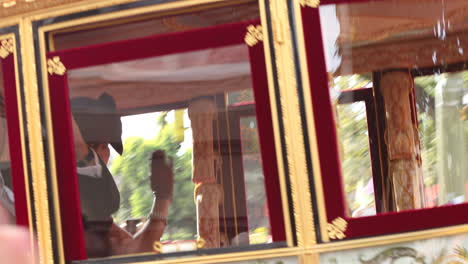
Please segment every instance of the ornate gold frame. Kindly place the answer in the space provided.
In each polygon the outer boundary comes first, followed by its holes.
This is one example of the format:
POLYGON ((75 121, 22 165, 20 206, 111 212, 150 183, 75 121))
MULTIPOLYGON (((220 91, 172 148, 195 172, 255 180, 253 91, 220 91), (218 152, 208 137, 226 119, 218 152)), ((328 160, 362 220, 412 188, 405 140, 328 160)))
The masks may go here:
MULTIPOLYGON (((336 251, 398 243, 444 236, 448 236, 463 233, 468 233, 468 224, 463 225, 412 232, 393 235, 380 236, 376 237, 337 242, 332 243, 320 244, 313 247, 312 251, 319 253, 336 251)), ((311 143, 309 149, 312 153, 314 173, 313 174, 313 180, 315 184, 316 199, 318 204, 317 208, 321 231, 321 237, 323 241, 328 242, 330 238, 327 231, 328 226, 325 207, 321 172, 320 167, 320 163, 318 159, 317 138, 315 133, 314 112, 312 106, 309 78, 307 70, 301 70, 301 78, 304 89, 302 91, 305 103, 307 124, 306 124, 309 129, 309 138, 311 143)), ((308 66, 306 58, 305 44, 301 12, 301 1, 296 1, 294 8, 294 13, 297 29, 296 33, 293 37, 297 39, 300 62, 298 66, 302 69, 307 69, 308 66)), ((318 8, 318 4, 314 7, 308 6, 305 8, 318 8)))
MULTIPOLYGON (((18 116, 20 127, 21 146, 22 154, 22 159, 24 171, 25 182, 28 182, 29 178, 27 167, 26 148, 25 135, 23 114, 23 110, 21 106, 23 105, 23 100, 21 96, 21 92, 20 77, 19 72, 20 70, 18 62, 18 55, 17 48, 16 37, 14 33, 7 33, 9 34, 0 35, 0 41, 7 40, 11 41, 13 47, 8 56, 14 56, 15 77, 17 97, 18 109, 18 116)), ((32 211, 31 204, 31 195, 28 183, 25 186, 27 200, 28 222, 33 225, 32 211)), ((35 248, 31 241, 34 241, 34 236, 33 232, 30 232, 31 244, 32 248, 35 248)), ((17 25, 19 23, 13 23, 13 25, 17 25)), ((2 59, 0 57, 0 62, 2 59)))
MULTIPOLYGON (((30 65, 37 63, 42 66, 42 73, 47 121, 46 125, 49 137, 52 135, 50 112, 50 105, 48 99, 49 90, 47 80, 47 63, 45 59, 46 52, 45 48, 46 38, 46 33, 85 24, 138 15, 154 11, 162 12, 175 9, 187 9, 206 4, 222 3, 226 5, 237 1, 204 0, 200 1, 188 0, 179 2, 163 4, 121 11, 110 14, 99 15, 41 27, 38 29, 41 59, 40 63, 34 61, 34 51, 31 44, 25 52, 30 61, 30 65)), ((256 251, 255 253, 250 252, 189 258, 175 261, 161 261, 157 263, 204 263, 226 261, 233 261, 250 259, 254 257, 260 259, 281 256, 291 256, 298 255, 298 248, 292 247, 293 243, 289 215, 289 208, 286 191, 285 176, 280 174, 281 184, 281 192, 283 203, 287 234, 287 241, 289 248, 256 251)), ((41 245, 41 262, 50 263, 53 259, 50 249, 52 244, 51 229, 55 229, 58 241, 61 241, 61 234, 57 192, 56 175, 52 175, 53 181, 52 186, 38 185, 36 189, 37 196, 44 200, 48 191, 54 194, 54 210, 57 220, 57 226, 38 230, 39 238, 41 245)), ((79 7, 71 7, 44 14, 33 15, 24 19, 23 23, 25 42, 30 44, 33 40, 32 27, 33 21, 46 18, 75 12, 79 10, 87 10, 103 6, 101 2, 100 3, 84 4, 79 7)), ((34 74, 36 70, 34 67, 29 67, 28 75, 31 77, 28 83, 30 92, 37 94, 38 85, 34 74)), ((34 147, 39 148, 47 147, 50 154, 49 159, 53 174, 55 174, 54 154, 52 142, 45 146, 40 143, 34 147)), ((42 227, 50 226, 48 215, 50 208, 42 208, 40 213, 44 217, 39 217, 38 224, 42 227)), ((39 102, 37 97, 31 102, 33 119, 40 120, 38 114, 39 102)), ((43 166, 36 171, 35 177, 45 183, 45 170, 43 166)), ((44 164, 46 158, 42 155, 36 155, 33 163, 37 165, 44 164)), ((266 25, 266 18, 263 3, 259 2, 261 13, 262 25, 266 25)), ((273 83, 271 62, 267 60, 269 84, 273 83)), ((280 147, 279 130, 276 122, 275 127, 277 147, 280 147)), ((267 58, 269 53, 268 41, 264 41, 267 58)), ((273 121, 278 119, 274 105, 273 108, 273 121)), ((132 1, 111 1, 111 4, 124 3, 132 1)), ((63 249, 60 249, 60 262, 63 263, 63 249)), ((40 128, 40 124, 36 123, 36 129, 40 128)), ((274 89, 271 85, 271 93, 274 94, 274 89)), ((37 137, 41 133, 35 133, 37 137)), ((276 102, 273 97, 272 102, 276 102)), ((299 211, 294 213, 298 215, 299 211)), ((279 169, 282 174, 283 170, 279 169)))
MULTIPOLYGON (((403 242, 468 232, 468 225, 451 227, 394 235, 322 244, 317 244, 311 203, 312 199, 309 187, 309 170, 306 165, 306 149, 312 153, 313 175, 319 215, 320 231, 323 241, 328 241, 326 216, 316 141, 314 122, 307 71, 301 70, 301 83, 297 80, 296 67, 306 69, 305 49, 300 7, 304 1, 297 0, 292 2, 297 32, 293 34, 289 23, 288 0, 271 0, 268 5, 272 15, 273 43, 267 37, 270 33, 267 26, 268 23, 264 1, 259 0, 270 91, 276 149, 281 149, 280 128, 280 121, 283 123, 287 153, 277 153, 281 184, 281 194, 283 203, 287 233, 287 242, 290 247, 277 249, 221 254, 199 257, 190 257, 173 260, 164 260, 144 263, 216 263, 293 256, 298 256, 301 263, 318 263, 318 258, 320 253, 403 242), (293 244, 293 237, 288 209, 294 211, 297 240, 297 248, 293 244), (275 96, 275 81, 273 75, 273 64, 277 65, 279 92, 279 101, 275 96), (290 179, 293 208, 289 208, 287 196, 286 176, 290 179), (306 123, 301 122, 300 95, 304 97, 306 112, 306 123), (293 39, 297 39, 300 64, 295 65, 293 39), (290 175, 285 175, 283 160, 287 162, 290 175), (310 138, 311 146, 306 146, 303 140, 304 136, 310 138), (274 51, 277 61, 272 61, 269 51, 274 51), (309 135, 303 135, 302 126, 307 126, 309 135), (282 110, 282 118, 279 120, 278 109, 282 110), (298 87, 300 83, 304 88, 300 93, 298 87)), ((34 11, 21 17, 13 17, 0 21, 0 27, 19 23, 20 31, 26 101, 27 123, 29 134, 29 143, 32 160, 30 165, 33 171, 34 199, 38 242, 41 263, 53 263, 54 255, 52 248, 52 232, 56 231, 60 246, 61 239, 60 222, 52 227, 49 218, 49 212, 53 209, 56 217, 60 221, 57 192, 57 185, 55 181, 47 187, 44 150, 46 147, 51 155, 49 159, 53 172, 55 167, 53 145, 44 145, 42 140, 36 64, 41 66, 46 104, 48 134, 52 135, 50 112, 48 99, 47 68, 45 57, 46 32, 63 30, 68 28, 96 22, 129 17, 155 11, 162 12, 181 8, 188 9, 207 4, 230 4, 237 1, 221 0, 186 0, 149 6, 73 20, 39 28, 40 54, 40 61, 36 61, 34 48, 33 21, 103 7, 132 2, 132 0, 83 0, 45 10, 34 11), (54 193, 53 202, 54 208, 50 208, 47 202, 48 192, 54 193)), ((63 249, 59 247, 59 263, 64 263, 63 249)))

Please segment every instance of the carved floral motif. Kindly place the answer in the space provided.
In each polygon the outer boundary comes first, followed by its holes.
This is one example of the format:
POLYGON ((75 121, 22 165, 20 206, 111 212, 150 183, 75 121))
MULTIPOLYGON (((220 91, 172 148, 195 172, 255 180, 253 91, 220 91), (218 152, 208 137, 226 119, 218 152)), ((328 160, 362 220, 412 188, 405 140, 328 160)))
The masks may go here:
POLYGON ((49 74, 52 75, 56 74, 57 75, 64 75, 66 71, 66 69, 62 62, 61 63, 60 57, 56 56, 51 59, 48 59, 47 64, 47 69, 49 74))
POLYGON ((4 59, 14 52, 14 44, 12 39, 5 39, 0 41, 0 58, 4 59))
POLYGON ((338 217, 330 223, 327 226, 328 235, 330 239, 344 239, 346 236, 344 232, 346 231, 347 227, 347 223, 343 218, 339 217, 338 217))
POLYGON ((261 25, 253 26, 255 25, 251 25, 247 27, 247 32, 245 36, 244 40, 248 46, 253 46, 257 44, 258 42, 263 41, 263 36, 262 27, 261 25))

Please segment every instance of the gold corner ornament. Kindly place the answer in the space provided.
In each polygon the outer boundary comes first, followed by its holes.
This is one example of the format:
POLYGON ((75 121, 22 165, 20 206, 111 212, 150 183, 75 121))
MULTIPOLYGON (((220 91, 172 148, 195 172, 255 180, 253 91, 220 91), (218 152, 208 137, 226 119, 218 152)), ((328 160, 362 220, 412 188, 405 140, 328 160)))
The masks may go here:
POLYGON ((206 244, 206 241, 201 237, 200 236, 197 240, 196 245, 197 243, 197 248, 200 249, 204 248, 206 244))
POLYGON ((320 4, 320 0, 300 0, 300 3, 301 7, 306 7, 317 8, 320 4))
POLYGON ((263 41, 263 33, 262 26, 260 25, 255 26, 253 25, 249 25, 247 28, 247 32, 245 36, 244 40, 247 45, 251 47, 257 44, 258 42, 263 41))
POLYGON ((66 70, 65 66, 63 64, 58 56, 56 56, 51 59, 48 59, 47 64, 47 69, 49 74, 52 75, 56 74, 61 76, 65 74, 66 70))
POLYGON ((327 224, 327 229, 328 235, 330 239, 338 239, 340 240, 345 238, 347 236, 343 233, 346 231, 347 227, 347 223, 343 218, 339 217, 338 217, 330 223, 327 224))
POLYGON ((12 39, 10 37, 9 39, 5 39, 1 41, 0 42, 0 57, 3 59, 7 58, 10 54, 14 52, 14 44, 12 39))
POLYGON ((153 250, 157 253, 161 253, 163 249, 163 244, 159 241, 154 241, 153 246, 153 250))

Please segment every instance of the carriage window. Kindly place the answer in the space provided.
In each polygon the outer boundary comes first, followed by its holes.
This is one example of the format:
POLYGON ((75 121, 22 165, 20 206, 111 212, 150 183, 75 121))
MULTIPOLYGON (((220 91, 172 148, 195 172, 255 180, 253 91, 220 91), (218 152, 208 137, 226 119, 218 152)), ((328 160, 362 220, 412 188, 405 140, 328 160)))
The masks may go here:
MULTIPOLYGON (((337 109, 338 121, 338 142, 344 152, 342 166, 346 196, 354 195, 355 199, 374 191, 375 208, 378 213, 418 209, 462 203, 466 201, 467 168, 465 164, 467 148, 466 119, 466 73, 457 71, 465 70, 468 60, 466 55, 465 28, 466 21, 459 20, 455 14, 467 3, 455 0, 445 5, 445 1, 430 1, 421 13, 410 13, 404 7, 412 6, 403 1, 372 1, 367 2, 321 5, 320 15, 326 67, 331 79, 330 100, 335 101, 341 94, 343 89, 354 89, 356 85, 369 88, 371 99, 375 104, 375 119, 362 114, 364 108, 355 103, 345 107, 340 105, 337 109), (364 140, 370 129, 374 129, 377 134, 374 141, 370 140, 369 148, 377 148, 378 162, 374 163, 371 155, 372 170, 379 166, 379 176, 373 171, 373 184, 369 180, 369 163, 361 164, 357 159, 361 153, 368 153, 365 143, 359 145, 359 151, 351 156, 350 152, 360 138, 364 140), (374 122, 353 123, 352 129, 345 121, 353 115, 355 120, 360 119, 374 122), (355 186, 350 185, 349 178, 356 178, 355 186), (353 135, 354 142, 347 141, 348 135, 353 135), (350 191, 361 188, 357 196, 350 191), (357 165, 362 172, 354 170, 357 165), (374 190, 366 187, 373 185, 374 190)), ((354 210, 351 203, 348 209, 354 210)))
MULTIPOLYGON (((274 155, 274 151, 264 151, 261 147, 275 144, 260 144, 264 134, 259 134, 253 83, 252 79, 248 45, 239 44, 214 48, 191 51, 69 70, 67 74, 73 125, 81 211, 83 216, 86 251, 89 258, 146 252, 168 253, 203 249, 283 242, 282 226, 272 228, 271 223, 282 217, 281 206, 267 203, 267 196, 278 197, 277 185, 267 183, 277 180, 276 164, 270 162, 266 170, 263 165, 265 154, 274 155), (228 99, 234 93, 245 94, 251 103, 231 104, 228 99)), ((266 82, 256 89, 267 89, 266 82)))

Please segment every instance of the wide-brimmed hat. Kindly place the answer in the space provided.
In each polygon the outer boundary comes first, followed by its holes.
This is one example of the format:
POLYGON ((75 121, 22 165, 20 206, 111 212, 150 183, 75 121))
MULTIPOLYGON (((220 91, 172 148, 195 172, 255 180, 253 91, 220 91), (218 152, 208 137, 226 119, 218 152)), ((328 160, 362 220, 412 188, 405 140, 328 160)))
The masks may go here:
POLYGON ((70 100, 72 113, 83 137, 87 144, 94 144, 109 143, 121 156, 123 152, 123 146, 121 138, 122 134, 122 122, 116 108, 116 104, 112 96, 104 92, 99 98, 95 99, 87 97, 75 97, 70 100))

